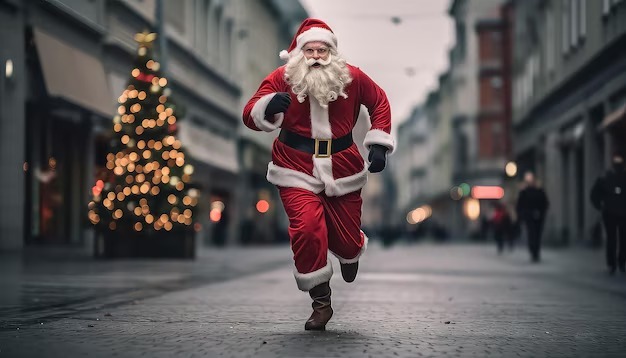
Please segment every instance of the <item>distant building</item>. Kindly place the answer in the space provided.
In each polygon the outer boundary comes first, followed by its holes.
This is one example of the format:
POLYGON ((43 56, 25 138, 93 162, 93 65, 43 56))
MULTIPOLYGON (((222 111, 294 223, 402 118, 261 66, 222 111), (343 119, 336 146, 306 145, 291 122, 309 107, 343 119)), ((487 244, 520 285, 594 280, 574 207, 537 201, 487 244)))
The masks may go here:
POLYGON ((626 41, 626 1, 595 1, 575 0, 559 1, 511 1, 515 9, 514 24, 515 47, 513 60, 514 82, 513 88, 514 108, 513 115, 514 151, 521 175, 526 170, 535 171, 545 188, 552 204, 548 216, 546 227, 546 239, 555 243, 588 242, 594 238, 593 233, 600 223, 600 218, 589 202, 589 191, 595 179, 605 171, 612 153, 626 150, 626 41))

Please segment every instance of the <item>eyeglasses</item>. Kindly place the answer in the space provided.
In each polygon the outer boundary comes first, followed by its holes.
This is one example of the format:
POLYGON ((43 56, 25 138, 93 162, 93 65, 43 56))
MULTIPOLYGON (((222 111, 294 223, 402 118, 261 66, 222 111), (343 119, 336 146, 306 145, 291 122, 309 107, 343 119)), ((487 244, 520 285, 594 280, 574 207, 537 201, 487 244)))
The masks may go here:
POLYGON ((326 48, 319 48, 317 49, 309 48, 302 49, 306 55, 312 56, 316 53, 315 52, 321 56, 327 55, 326 54, 330 51, 326 48))

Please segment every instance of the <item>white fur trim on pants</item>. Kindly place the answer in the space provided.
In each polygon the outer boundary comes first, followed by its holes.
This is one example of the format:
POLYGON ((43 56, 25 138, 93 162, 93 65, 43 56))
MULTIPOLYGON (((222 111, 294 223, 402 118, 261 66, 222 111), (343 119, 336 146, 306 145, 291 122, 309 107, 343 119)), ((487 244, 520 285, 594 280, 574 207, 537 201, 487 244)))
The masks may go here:
POLYGON ((374 144, 378 144, 386 147, 389 149, 388 154, 392 154, 395 148, 395 141, 393 137, 388 133, 382 130, 378 129, 372 129, 367 132, 363 144, 369 151, 369 147, 374 144))
POLYGON ((349 264, 353 263, 358 262, 360 258, 365 252, 367 250, 368 238, 363 231, 360 231, 363 236, 363 245, 361 248, 360 252, 353 258, 348 259, 340 257, 335 253, 329 250, 339 261, 340 263, 345 264, 349 264))
POLYGON ((329 282, 333 274, 332 264, 330 260, 327 260, 327 265, 324 267, 313 272, 307 273, 299 273, 294 267, 294 277, 296 281, 298 288, 303 291, 308 291, 318 285, 327 282, 329 282))
POLYGON ((274 114, 274 123, 269 122, 265 118, 265 111, 269 103, 276 93, 271 93, 260 98, 254 105, 252 109, 251 114, 254 123, 257 127, 263 131, 267 132, 271 132, 279 128, 282 123, 284 118, 284 114, 280 113, 274 114))

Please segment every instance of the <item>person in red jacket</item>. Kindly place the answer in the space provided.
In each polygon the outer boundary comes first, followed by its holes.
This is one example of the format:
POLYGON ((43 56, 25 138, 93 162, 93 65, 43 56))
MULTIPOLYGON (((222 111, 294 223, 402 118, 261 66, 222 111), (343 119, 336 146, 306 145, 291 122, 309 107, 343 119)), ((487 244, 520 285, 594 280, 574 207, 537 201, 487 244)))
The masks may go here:
POLYGON ((309 292, 313 302, 313 312, 305 325, 305 330, 324 330, 332 315, 330 280, 334 271, 327 253, 333 253, 339 260, 343 279, 347 282, 355 281, 359 260, 367 246, 367 237, 361 230, 361 189, 367 182, 367 172, 380 172, 385 168, 387 155, 394 151, 394 141, 391 135, 391 115, 389 103, 385 93, 376 83, 358 68, 347 63, 337 52, 337 38, 328 25, 321 20, 308 18, 302 23, 288 50, 282 50, 279 57, 288 62, 268 75, 244 108, 243 119, 246 126, 254 130, 270 132, 281 129, 272 147, 272 161, 268 164, 267 180, 277 186, 290 223, 288 231, 295 264, 294 274, 298 289, 309 292), (369 151, 367 162, 360 154, 351 136, 362 104, 366 106, 371 118, 371 127, 364 138, 364 145, 369 151))

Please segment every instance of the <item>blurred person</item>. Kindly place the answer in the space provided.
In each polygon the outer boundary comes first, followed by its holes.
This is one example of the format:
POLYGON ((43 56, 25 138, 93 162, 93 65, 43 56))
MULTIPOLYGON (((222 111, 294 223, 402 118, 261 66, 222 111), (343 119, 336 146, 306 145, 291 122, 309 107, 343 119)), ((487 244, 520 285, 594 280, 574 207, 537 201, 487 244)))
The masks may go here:
POLYGON ((499 201, 492 202, 493 209, 490 222, 493 229, 494 238, 496 242, 498 255, 502 253, 506 244, 511 251, 513 247, 512 222, 511 217, 505 205, 499 201))
POLYGON ((301 25, 288 50, 281 51, 280 58, 288 62, 267 76, 244 108, 243 119, 246 126, 254 130, 270 132, 282 128, 272 147, 272 160, 268 166, 267 180, 277 186, 290 223, 289 233, 295 266, 294 275, 298 289, 309 292, 312 301, 313 312, 305 324, 305 330, 324 330, 332 315, 330 281, 333 270, 327 253, 332 252, 339 260, 343 279, 347 282, 353 282, 357 275, 359 259, 367 247, 367 238, 361 229, 361 189, 367 182, 367 172, 377 173, 385 168, 387 154, 394 150, 394 141, 391 135, 391 114, 388 100, 383 90, 358 68, 349 64, 338 54, 336 36, 327 24, 318 19, 306 19, 301 25), (365 136, 364 145, 368 152, 368 162, 364 161, 351 137, 362 104, 369 110, 372 126, 365 136))
POLYGON ((617 257, 617 264, 621 272, 625 272, 626 267, 626 175, 624 159, 622 155, 617 154, 612 157, 612 168, 607 171, 606 174, 598 178, 594 184, 591 191, 590 198, 593 205, 597 210, 601 211, 607 237, 606 250, 606 261, 610 274, 614 274, 616 270, 616 251, 619 249, 617 257))
POLYGON ((537 185, 533 172, 526 172, 524 178, 524 183, 525 187, 520 191, 517 202, 516 208, 518 220, 525 225, 527 234, 529 251, 533 262, 540 262, 540 257, 541 239, 546 213, 549 207, 549 202, 545 191, 537 185))

